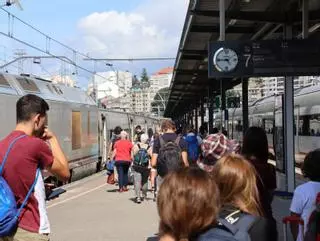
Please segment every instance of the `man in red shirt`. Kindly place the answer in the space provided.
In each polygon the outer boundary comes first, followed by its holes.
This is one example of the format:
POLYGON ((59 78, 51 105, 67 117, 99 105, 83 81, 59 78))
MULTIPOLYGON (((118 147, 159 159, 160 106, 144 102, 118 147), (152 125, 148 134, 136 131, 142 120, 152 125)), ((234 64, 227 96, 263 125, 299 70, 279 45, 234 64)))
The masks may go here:
MULTIPOLYGON (((68 180, 70 176, 68 162, 60 146, 56 137, 47 127, 47 113, 49 107, 46 101, 35 95, 28 94, 20 98, 17 102, 16 106, 17 124, 15 129, 6 137, 0 143, 0 165, 11 142, 16 138, 23 135, 28 135, 18 140, 14 145, 10 152, 4 167, 3 176, 14 193, 19 208, 27 194, 35 179, 37 168, 46 169, 59 178, 64 181, 68 180)), ((9 237, 0 237, 0 241, 38 241, 49 240, 50 227, 47 215, 45 203, 45 189, 42 175, 40 174, 35 186, 34 190, 22 212, 19 218, 19 222, 17 231, 9 237)))

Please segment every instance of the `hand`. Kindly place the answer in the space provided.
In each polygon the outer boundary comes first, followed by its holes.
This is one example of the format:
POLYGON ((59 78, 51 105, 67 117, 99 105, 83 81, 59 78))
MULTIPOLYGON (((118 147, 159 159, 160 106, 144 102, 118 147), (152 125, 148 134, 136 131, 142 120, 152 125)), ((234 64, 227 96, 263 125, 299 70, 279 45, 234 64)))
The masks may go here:
POLYGON ((42 138, 43 139, 45 140, 49 140, 53 138, 54 137, 56 136, 53 134, 54 133, 50 131, 47 126, 46 126, 44 130, 44 132, 42 138))

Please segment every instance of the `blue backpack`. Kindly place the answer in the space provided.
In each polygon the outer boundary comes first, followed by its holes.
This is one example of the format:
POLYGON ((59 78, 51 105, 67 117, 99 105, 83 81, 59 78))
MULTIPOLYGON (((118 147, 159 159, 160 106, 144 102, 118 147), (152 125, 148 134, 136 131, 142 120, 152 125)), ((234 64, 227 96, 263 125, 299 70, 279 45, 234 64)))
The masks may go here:
POLYGON ((10 144, 1 164, 0 169, 0 237, 3 237, 11 235, 14 232, 18 225, 18 220, 22 210, 25 206, 35 186, 40 172, 38 167, 35 180, 27 194, 27 195, 19 209, 17 207, 15 197, 11 189, 6 181, 2 176, 5 163, 7 160, 10 151, 15 143, 20 139, 26 137, 26 135, 22 135, 14 139, 10 144))
POLYGON ((196 135, 186 135, 184 138, 185 140, 188 144, 188 158, 190 161, 194 161, 198 160, 199 154, 199 145, 198 140, 196 135))
POLYGON ((247 214, 245 214, 234 224, 229 223, 226 219, 218 219, 219 224, 218 227, 213 228, 204 233, 198 237, 197 241, 251 241, 250 234, 249 236, 249 231, 253 224, 256 222, 257 218, 251 215, 247 214))
POLYGON ((137 145, 139 149, 138 153, 134 156, 134 164, 135 166, 144 167, 148 167, 150 158, 150 155, 148 153, 149 146, 145 149, 146 148, 141 148, 140 144, 137 144, 137 145))

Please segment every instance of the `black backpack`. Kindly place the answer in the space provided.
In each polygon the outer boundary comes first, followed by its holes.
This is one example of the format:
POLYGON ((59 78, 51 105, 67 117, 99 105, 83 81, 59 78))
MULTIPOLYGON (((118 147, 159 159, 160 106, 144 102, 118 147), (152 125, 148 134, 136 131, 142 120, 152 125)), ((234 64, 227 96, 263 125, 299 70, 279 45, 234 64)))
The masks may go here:
POLYGON ((182 166, 181 149, 179 145, 181 137, 179 136, 177 137, 175 141, 171 141, 165 142, 161 135, 159 138, 160 143, 160 147, 157 159, 157 168, 158 174, 162 177, 164 177, 168 172, 173 171, 178 169, 182 166))

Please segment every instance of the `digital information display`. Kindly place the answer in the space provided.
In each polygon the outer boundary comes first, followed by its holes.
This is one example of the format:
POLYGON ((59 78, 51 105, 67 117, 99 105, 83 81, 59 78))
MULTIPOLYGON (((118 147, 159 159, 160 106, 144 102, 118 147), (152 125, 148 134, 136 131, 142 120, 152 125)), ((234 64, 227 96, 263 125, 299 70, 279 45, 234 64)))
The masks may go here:
POLYGON ((209 44, 208 63, 208 70, 209 78, 223 78, 246 77, 290 76, 313 75, 320 75, 320 42, 317 40, 304 39, 306 40, 275 40, 253 41, 229 41, 213 42, 209 44))

